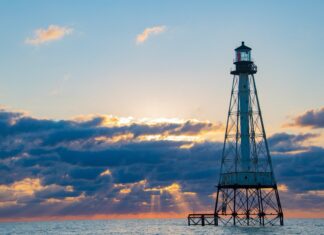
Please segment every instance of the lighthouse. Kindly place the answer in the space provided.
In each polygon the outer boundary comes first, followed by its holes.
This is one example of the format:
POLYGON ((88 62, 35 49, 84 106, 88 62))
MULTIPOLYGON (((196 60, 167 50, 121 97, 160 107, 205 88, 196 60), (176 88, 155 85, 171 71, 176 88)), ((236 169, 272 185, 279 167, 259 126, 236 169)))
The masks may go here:
POLYGON ((252 60, 251 53, 252 49, 243 43, 235 49, 234 68, 231 72, 233 76, 230 99, 225 132, 223 148, 221 159, 220 174, 217 186, 215 209, 213 213, 205 214, 192 214, 188 215, 188 225, 234 225, 248 226, 283 225, 283 214, 277 186, 272 166, 271 158, 264 125, 254 76, 257 72, 257 67, 252 60))

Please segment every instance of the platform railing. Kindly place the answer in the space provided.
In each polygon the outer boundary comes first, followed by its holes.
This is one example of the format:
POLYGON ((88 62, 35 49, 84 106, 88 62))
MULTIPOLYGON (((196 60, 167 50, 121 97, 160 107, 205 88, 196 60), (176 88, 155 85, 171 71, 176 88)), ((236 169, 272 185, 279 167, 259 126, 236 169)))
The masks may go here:
POLYGON ((210 214, 200 213, 196 214, 189 214, 188 217, 188 225, 199 225, 203 226, 208 225, 213 225, 217 226, 218 224, 218 219, 217 215, 209 213, 210 214))

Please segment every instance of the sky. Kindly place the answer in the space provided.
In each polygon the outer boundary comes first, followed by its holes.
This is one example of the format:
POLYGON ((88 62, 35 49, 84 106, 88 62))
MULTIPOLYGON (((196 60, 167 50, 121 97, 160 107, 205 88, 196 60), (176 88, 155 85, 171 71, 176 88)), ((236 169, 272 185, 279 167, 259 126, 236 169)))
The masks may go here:
POLYGON ((215 1, 36 1, 16 1, 2 0, 0 4, 1 51, 0 56, 0 203, 0 220, 14 220, 30 218, 127 217, 139 213, 144 217, 178 216, 193 210, 205 210, 213 207, 214 186, 218 179, 223 138, 231 87, 234 50, 243 41, 252 48, 252 56, 259 70, 255 76, 275 171, 284 210, 288 216, 324 217, 324 147, 323 143, 324 113, 324 65, 324 28, 323 1, 215 1))

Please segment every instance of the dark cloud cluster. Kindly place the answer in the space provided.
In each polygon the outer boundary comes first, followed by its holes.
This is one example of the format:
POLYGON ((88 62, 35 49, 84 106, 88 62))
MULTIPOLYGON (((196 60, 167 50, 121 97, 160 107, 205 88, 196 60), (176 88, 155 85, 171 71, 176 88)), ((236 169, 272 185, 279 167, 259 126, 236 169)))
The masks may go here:
POLYGON ((280 133, 276 133, 268 139, 269 145, 271 146, 271 150, 274 152, 282 152, 280 153, 303 150, 307 150, 309 148, 303 144, 311 139, 319 136, 320 135, 311 133, 301 134, 296 134, 280 133))
POLYGON ((316 110, 309 110, 306 112, 298 116, 294 119, 294 123, 290 124, 293 126, 309 127, 314 128, 324 128, 324 107, 321 108, 316 110))
MULTIPOLYGON (((207 132, 223 131, 222 126, 206 122, 190 121, 176 122, 158 122, 154 123, 136 122, 122 123, 116 118, 100 116, 84 119, 59 121, 38 119, 19 113, 2 110, 0 116, 0 218, 11 218, 37 216, 83 215, 152 212, 177 212, 195 207, 196 209, 208 207, 212 210, 214 198, 211 197, 217 184, 222 146, 222 142, 202 141, 193 141, 191 137, 200 136, 207 132), (174 141, 170 136, 181 138, 174 141)), ((317 137, 311 134, 294 135, 285 133, 278 133, 269 138, 270 147, 273 151, 275 171, 279 182, 286 184, 289 189, 305 197, 318 197, 315 191, 324 190, 324 150, 320 147, 304 146, 308 139, 317 137)), ((287 204, 292 208, 298 207, 296 199, 287 204)))
POLYGON ((161 193, 155 190, 146 190, 155 187, 166 188, 175 183, 181 186, 181 190, 173 193, 191 192, 198 189, 196 184, 190 181, 200 182, 201 193, 211 194, 214 187, 206 187, 210 183, 207 179, 217 177, 218 165, 214 163, 220 150, 220 145, 204 142, 193 144, 192 140, 182 140, 174 141, 164 138, 170 136, 195 136, 205 132, 221 130, 223 126, 213 124, 208 122, 188 121, 176 123, 168 122, 159 122, 151 124, 140 122, 132 122, 120 125, 116 119, 112 120, 104 116, 97 116, 90 119, 78 120, 59 121, 36 119, 20 113, 0 112, 1 139, 0 148, 0 172, 2 176, 0 180, 0 217, 15 217, 33 215, 73 215, 103 213, 117 213, 152 212, 150 206, 144 206, 151 204, 151 195, 159 193, 161 203, 159 211, 177 211, 177 208, 169 197, 172 193, 161 193), (150 141, 149 136, 159 136, 150 141), (23 187, 28 189, 20 191, 16 189, 23 187), (16 193, 21 195, 15 199, 16 193), (191 144, 190 148, 184 147, 191 144))

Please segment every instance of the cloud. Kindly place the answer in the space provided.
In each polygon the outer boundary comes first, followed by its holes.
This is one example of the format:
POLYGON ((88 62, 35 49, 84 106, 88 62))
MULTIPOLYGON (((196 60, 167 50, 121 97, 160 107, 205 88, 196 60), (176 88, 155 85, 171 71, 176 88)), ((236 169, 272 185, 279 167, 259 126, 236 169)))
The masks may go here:
POLYGON ((33 45, 39 45, 48 42, 62 39, 64 37, 72 33, 73 29, 68 27, 64 27, 56 25, 49 25, 47 29, 41 28, 35 30, 34 35, 32 38, 27 38, 25 41, 25 43, 33 45))
MULTIPOLYGON (((215 198, 210 196, 215 192, 214 185, 218 178, 223 142, 210 139, 210 136, 224 131, 221 124, 198 120, 160 119, 156 120, 125 118, 107 115, 90 115, 67 120, 38 119, 24 113, 0 110, 0 202, 0 220, 23 218, 61 216, 92 216, 96 214, 125 215, 139 213, 183 213, 193 209, 202 211, 211 209, 215 198)), ((305 206, 324 209, 323 201, 324 179, 324 148, 309 145, 308 140, 314 138, 313 134, 306 133, 302 134, 277 133, 269 137, 269 144, 272 151, 275 174, 279 183, 284 207, 291 209, 299 209, 305 206), (305 204, 300 200, 307 200, 305 204)))
POLYGON ((272 152, 279 152, 283 153, 283 152, 287 153, 291 152, 307 150, 308 149, 307 145, 307 141, 308 141, 319 136, 319 134, 305 133, 307 134, 290 134, 286 133, 282 132, 284 133, 277 133, 271 136, 268 140, 272 152))
MULTIPOLYGON (((18 197, 9 196, 5 200, 0 197, 0 201, 5 206, 0 209, 0 218, 39 216, 91 214, 98 213, 176 212, 181 211, 185 209, 190 196, 196 194, 188 182, 205 179, 212 177, 217 177, 217 164, 210 164, 216 160, 215 153, 220 152, 221 144, 209 143, 208 136, 223 130, 223 125, 206 121, 170 119, 148 120, 139 120, 102 115, 82 117, 76 119, 56 121, 47 119, 37 119, 23 113, 0 110, 0 119, 1 133, 0 174, 4 176, 0 178, 0 185, 8 189, 29 179, 37 179, 37 190, 28 196, 23 192, 17 191, 18 197), (147 190, 158 187, 162 191, 147 190), (190 143, 191 148, 180 148, 190 143), (192 163, 197 167, 197 171, 192 169, 192 163)), ((213 187, 209 187, 208 193, 213 192, 213 187)))
POLYGON ((111 175, 111 171, 108 169, 104 171, 99 175, 102 176, 111 175))
POLYGON ((139 44, 144 43, 147 39, 153 35, 157 35, 162 33, 166 31, 166 26, 162 26, 164 25, 160 26, 156 26, 144 29, 145 30, 141 33, 137 35, 136 39, 136 43, 139 44))
POLYGON ((0 185, 0 208, 2 207, 6 207, 14 205, 18 205, 23 206, 32 201, 36 193, 44 191, 51 191, 61 189, 66 190, 66 188, 64 189, 60 186, 53 184, 45 186, 42 185, 40 179, 38 178, 24 178, 24 179, 17 181, 13 182, 12 184, 6 185, 0 185))
POLYGON ((281 190, 280 195, 285 211, 294 210, 319 211, 323 211, 324 205, 323 194, 320 193, 324 191, 324 149, 320 147, 313 147, 308 147, 308 150, 300 153, 297 153, 293 155, 285 153, 281 153, 273 154, 273 162, 275 169, 276 178, 279 183, 285 185, 285 187, 280 187, 281 190))
POLYGON ((323 108, 309 110, 302 114, 294 118, 294 119, 293 123, 288 124, 288 126, 309 127, 314 129, 317 128, 324 128, 324 107, 321 107, 323 108))

